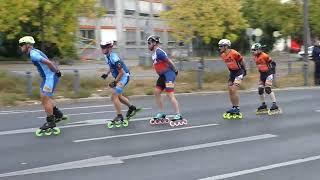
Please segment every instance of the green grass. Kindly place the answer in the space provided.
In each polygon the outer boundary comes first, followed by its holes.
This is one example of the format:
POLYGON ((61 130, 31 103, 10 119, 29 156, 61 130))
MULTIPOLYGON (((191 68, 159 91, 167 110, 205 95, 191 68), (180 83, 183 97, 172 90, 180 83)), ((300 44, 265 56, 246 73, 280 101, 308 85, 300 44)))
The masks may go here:
MULTIPOLYGON (((26 94, 26 80, 24 76, 13 76, 4 72, 0 72, 0 106, 9 105, 15 105, 28 100, 40 100, 40 92, 39 88, 41 81, 40 77, 33 77, 33 87, 32 96, 28 97, 26 94)), ((80 88, 76 94, 73 89, 74 75, 64 75, 61 79, 58 85, 55 93, 55 97, 74 98, 82 98, 89 97, 93 95, 105 97, 110 96, 111 92, 108 84, 112 79, 104 80, 100 79, 102 78, 90 77, 85 78, 81 77, 80 88)), ((184 71, 179 73, 176 83, 175 92, 179 93, 183 93, 199 91, 206 91, 227 90, 227 81, 229 77, 229 72, 223 72, 219 73, 205 72, 203 75, 203 80, 202 89, 198 89, 197 78, 197 71, 184 71)), ((157 78, 152 79, 136 80, 131 80, 123 93, 125 96, 138 95, 153 95, 155 85, 157 78)), ((277 87, 286 87, 303 86, 303 76, 300 72, 295 74, 284 75, 277 79, 277 87)), ((252 72, 244 79, 240 87, 241 90, 256 88, 259 76, 257 72, 252 72)), ((311 85, 313 81, 312 74, 309 74, 309 85, 311 85)))

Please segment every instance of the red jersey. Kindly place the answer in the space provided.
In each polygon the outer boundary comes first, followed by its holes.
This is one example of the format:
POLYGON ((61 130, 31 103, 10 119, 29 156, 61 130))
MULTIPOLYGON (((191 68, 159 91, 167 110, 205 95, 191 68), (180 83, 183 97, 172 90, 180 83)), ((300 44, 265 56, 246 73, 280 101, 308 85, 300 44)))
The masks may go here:
POLYGON ((233 49, 229 49, 231 50, 227 53, 223 53, 220 55, 223 60, 226 64, 229 70, 237 70, 241 69, 241 65, 240 62, 243 61, 243 57, 235 50, 233 49))
POLYGON ((272 60, 269 56, 269 55, 263 52, 261 52, 258 56, 254 56, 254 60, 259 71, 260 72, 265 72, 269 71, 269 64, 272 60))

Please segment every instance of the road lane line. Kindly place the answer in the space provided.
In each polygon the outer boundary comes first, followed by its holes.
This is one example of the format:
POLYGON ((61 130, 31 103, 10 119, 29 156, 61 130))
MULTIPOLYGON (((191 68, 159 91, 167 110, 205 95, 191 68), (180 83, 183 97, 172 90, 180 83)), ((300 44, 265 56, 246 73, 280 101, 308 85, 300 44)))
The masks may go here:
MULTIPOLYGON (((12 111, 0 111, 0 115, 16 114, 23 113, 41 112, 44 112, 44 110, 16 110, 12 111)), ((103 105, 87 106, 82 106, 74 107, 62 108, 58 108, 61 110, 65 110, 80 109, 96 108, 99 107, 109 107, 114 105, 110 104, 106 104, 108 105, 103 105)))
MULTIPOLYGON (((74 116, 81 115, 96 114, 108 113, 112 113, 117 112, 113 110, 111 111, 98 111, 94 112, 82 113, 66 114, 68 116, 74 116)), ((143 108, 143 110, 149 110, 153 108, 151 108, 143 108)), ((45 118, 47 117, 45 117, 36 117, 38 118, 42 118, 40 119, 45 118)), ((122 110, 122 112, 126 112, 128 110, 122 110)))
POLYGON ((124 156, 116 157, 109 156, 109 155, 75 161, 68 162, 46 166, 29 169, 0 174, 0 177, 8 177, 25 175, 56 171, 68 170, 93 167, 104 166, 114 164, 126 163, 123 160, 127 160, 152 156, 173 153, 181 152, 200 149, 232 144, 246 142, 254 141, 272 138, 277 137, 277 135, 269 134, 261 134, 263 135, 251 136, 242 138, 232 139, 221 141, 214 142, 195 145, 181 147, 149 152, 124 156))
POLYGON ((126 137, 135 136, 139 135, 152 134, 166 132, 182 130, 188 129, 192 129, 206 127, 216 126, 219 124, 206 124, 204 125, 192 126, 177 128, 172 129, 168 129, 153 131, 149 131, 137 133, 125 134, 110 136, 100 137, 96 138, 92 138, 76 140, 72 141, 77 143, 80 142, 84 142, 93 141, 109 139, 113 138, 126 137))
POLYGON ((257 168, 250 169, 234 172, 226 174, 219 175, 205 178, 199 180, 217 180, 230 178, 248 174, 254 173, 258 172, 272 169, 282 167, 298 164, 302 163, 316 160, 320 160, 320 155, 316 156, 313 156, 305 158, 279 163, 266 166, 262 166, 257 168))

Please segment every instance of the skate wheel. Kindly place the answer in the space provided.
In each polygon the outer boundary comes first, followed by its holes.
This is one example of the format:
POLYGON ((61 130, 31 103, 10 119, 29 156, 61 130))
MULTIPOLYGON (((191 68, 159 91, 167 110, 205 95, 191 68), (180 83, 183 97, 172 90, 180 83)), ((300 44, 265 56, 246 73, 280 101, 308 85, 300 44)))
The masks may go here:
POLYGON ((107 127, 110 129, 114 127, 114 126, 113 122, 109 121, 107 124, 107 127))
POLYGON ((166 124, 170 123, 170 119, 166 118, 165 117, 165 122, 166 124))
POLYGON ((44 135, 42 130, 41 129, 37 129, 35 133, 36 136, 39 137, 43 136, 44 135))
POLYGON ((223 118, 226 119, 227 119, 227 117, 228 113, 223 113, 223 118))
POLYGON ((154 125, 155 124, 155 120, 154 119, 150 119, 149 122, 150 125, 154 125))
POLYGON ((243 118, 243 114, 241 113, 239 113, 238 118, 241 119, 243 118))
POLYGON ((54 130, 50 129, 48 129, 43 133, 47 136, 50 136, 53 132, 52 131, 54 130))
POLYGON ((55 126, 52 130, 54 135, 59 135, 61 132, 60 128, 56 127, 55 126))
POLYGON ((189 122, 185 119, 183 119, 182 123, 183 125, 187 125, 188 123, 189 122))
POLYGON ((124 127, 128 127, 129 123, 129 121, 128 120, 124 120, 122 123, 123 128, 124 127))
POLYGON ((232 117, 232 115, 228 113, 225 115, 225 119, 231 119, 232 117))
POLYGON ((175 127, 176 125, 174 121, 170 121, 169 124, 171 127, 175 127))

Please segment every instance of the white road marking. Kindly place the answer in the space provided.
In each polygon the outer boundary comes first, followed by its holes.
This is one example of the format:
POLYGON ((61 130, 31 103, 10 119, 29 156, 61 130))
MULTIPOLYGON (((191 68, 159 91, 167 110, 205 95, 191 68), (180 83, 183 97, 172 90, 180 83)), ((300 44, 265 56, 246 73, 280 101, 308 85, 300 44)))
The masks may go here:
MULTIPOLYGON (((68 123, 68 125, 62 126, 58 126, 60 129, 76 127, 90 126, 97 125, 106 124, 106 121, 109 121, 113 119, 92 119, 90 120, 80 121, 78 122, 68 123)), ((39 128, 27 128, 25 129, 10 130, 6 131, 0 131, 0 136, 3 135, 9 135, 16 134, 29 133, 34 132, 39 128)), ((129 121, 139 121, 148 120, 152 117, 146 117, 144 118, 138 118, 132 119, 129 121)))
MULTIPOLYGON (((108 113, 112 113, 117 112, 113 110, 111 111, 98 111, 94 112, 82 113, 66 114, 68 116, 85 115, 88 114, 97 114, 108 113)), ((143 110, 149 110, 153 108, 151 108, 143 108, 143 110)), ((39 118, 47 118, 45 117, 36 117, 39 118)), ((128 110, 123 110, 121 111, 125 112, 128 110)))
POLYGON ((261 135, 247 137, 214 142, 188 146, 163 150, 149 152, 117 157, 107 156, 103 156, 76 161, 68 162, 57 164, 46 166, 23 170, 0 174, 0 177, 7 177, 24 175, 42 173, 47 172, 67 170, 92 167, 103 166, 107 165, 124 163, 124 160, 134 159, 139 158, 166 154, 194 150, 219 146, 238 143, 245 142, 261 140, 271 138, 277 137, 276 135, 268 134, 261 135))
POLYGON ((316 112, 320 112, 320 110, 315 110, 316 112))
POLYGON ((29 169, 18 171, 8 173, 0 174, 0 177, 7 177, 24 175, 41 173, 46 172, 59 171, 73 169, 87 168, 88 167, 102 166, 114 164, 118 164, 123 163, 122 161, 118 159, 111 156, 102 156, 100 157, 87 159, 58 164, 29 169))
POLYGON ((204 127, 216 126, 219 124, 206 124, 204 125, 192 126, 177 128, 171 129, 167 129, 154 131, 150 131, 137 133, 125 134, 110 136, 100 137, 96 138, 92 138, 77 140, 72 141, 74 142, 83 142, 92 141, 108 139, 114 138, 125 137, 135 136, 139 135, 152 134, 166 132, 182 130, 189 129, 201 128, 204 127))
MULTIPOLYGON (((0 111, 0 115, 14 114, 25 113, 40 112, 44 112, 44 110, 40 109, 42 110, 21 110, 5 111, 0 111)), ((66 108, 58 108, 62 110, 78 109, 86 109, 90 108, 105 107, 109 107, 114 105, 110 104, 106 104, 108 105, 103 105, 87 106, 72 107, 66 108)))
POLYGON ((293 165, 316 160, 320 160, 320 155, 316 156, 313 156, 305 158, 279 163, 266 166, 262 166, 257 168, 250 169, 234 172, 226 174, 219 175, 205 178, 199 180, 216 180, 225 179, 238 176, 249 174, 262 171, 268 170, 281 167, 293 165))
POLYGON ((121 160, 133 159, 138 158, 151 156, 165 154, 193 150, 218 146, 232 144, 244 142, 253 141, 271 138, 277 137, 277 135, 269 134, 265 134, 261 135, 253 136, 248 137, 233 139, 223 141, 219 141, 210 143, 206 143, 202 144, 188 146, 163 150, 156 151, 138 154, 131 155, 119 157, 117 157, 121 160))

